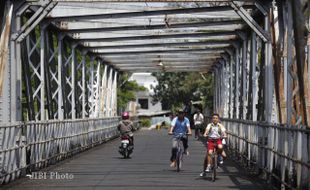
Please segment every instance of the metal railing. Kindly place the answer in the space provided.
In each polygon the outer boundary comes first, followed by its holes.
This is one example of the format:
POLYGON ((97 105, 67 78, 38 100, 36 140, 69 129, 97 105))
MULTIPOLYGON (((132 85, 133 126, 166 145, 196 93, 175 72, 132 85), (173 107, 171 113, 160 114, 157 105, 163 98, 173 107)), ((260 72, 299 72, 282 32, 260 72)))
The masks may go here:
POLYGON ((263 178, 267 179, 270 184, 276 189, 310 189, 310 131, 309 127, 303 126, 273 125, 257 122, 238 120, 222 119, 223 124, 227 128, 228 136, 228 148, 231 152, 233 157, 237 158, 242 164, 258 174, 262 174, 263 178))
POLYGON ((112 118, 92 119, 81 119, 57 121, 31 122, 21 123, 0 124, 0 184, 15 180, 15 179, 32 171, 38 170, 42 168, 71 156, 79 152, 104 142, 119 135, 117 128, 119 121, 119 117, 110 117, 112 118))

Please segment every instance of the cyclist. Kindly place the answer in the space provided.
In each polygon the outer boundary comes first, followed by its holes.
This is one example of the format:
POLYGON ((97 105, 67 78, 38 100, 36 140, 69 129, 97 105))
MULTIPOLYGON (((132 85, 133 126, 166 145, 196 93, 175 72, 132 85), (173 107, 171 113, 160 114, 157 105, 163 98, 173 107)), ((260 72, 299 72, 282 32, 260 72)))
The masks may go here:
POLYGON ((133 124, 134 123, 130 120, 129 119, 129 113, 127 112, 123 112, 122 115, 122 122, 121 120, 118 126, 118 130, 120 131, 121 135, 121 136, 128 135, 130 139, 129 138, 130 142, 130 145, 134 146, 133 145, 134 140, 133 133, 134 129, 135 131, 133 124))
MULTIPOLYGON (((210 172, 211 168, 211 156, 213 153, 214 146, 217 144, 217 146, 218 154, 221 155, 223 151, 223 148, 222 139, 226 138, 226 130, 224 126, 220 123, 219 122, 219 114, 216 114, 216 113, 212 115, 212 123, 209 123, 206 128, 205 132, 203 136, 206 137, 208 137, 207 144, 208 142, 207 149, 207 153, 205 157, 204 164, 203 172, 199 175, 201 176, 205 176, 205 172, 210 172)), ((220 163, 222 164, 223 162, 221 159, 220 163)))
POLYGON ((180 133, 184 134, 184 137, 182 139, 184 149, 184 153, 189 156, 189 152, 187 151, 188 147, 188 139, 186 135, 186 134, 190 135, 192 134, 191 132, 189 119, 184 116, 185 114, 183 110, 178 110, 178 116, 173 119, 168 134, 173 134, 174 136, 172 140, 172 152, 170 160, 171 162, 170 167, 174 167, 176 166, 176 162, 177 144, 177 140, 176 135, 180 134, 180 133))
POLYGON ((204 117, 200 110, 201 109, 198 109, 196 114, 195 114, 193 118, 194 120, 195 134, 195 138, 199 138, 200 134, 200 130, 202 127, 202 125, 204 121, 204 117))

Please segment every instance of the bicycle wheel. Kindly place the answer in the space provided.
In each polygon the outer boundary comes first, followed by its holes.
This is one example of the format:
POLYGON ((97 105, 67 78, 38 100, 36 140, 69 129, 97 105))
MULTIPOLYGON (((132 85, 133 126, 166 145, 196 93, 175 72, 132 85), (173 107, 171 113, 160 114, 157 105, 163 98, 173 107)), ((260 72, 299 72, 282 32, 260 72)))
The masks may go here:
POLYGON ((182 155, 182 151, 181 153, 180 147, 177 152, 176 162, 177 168, 177 172, 179 172, 181 168, 182 161, 181 157, 182 155))
POLYGON ((213 164, 212 169, 212 181, 214 182, 216 178, 216 174, 217 164, 217 158, 216 153, 214 154, 213 152, 212 161, 213 162, 212 166, 213 164))

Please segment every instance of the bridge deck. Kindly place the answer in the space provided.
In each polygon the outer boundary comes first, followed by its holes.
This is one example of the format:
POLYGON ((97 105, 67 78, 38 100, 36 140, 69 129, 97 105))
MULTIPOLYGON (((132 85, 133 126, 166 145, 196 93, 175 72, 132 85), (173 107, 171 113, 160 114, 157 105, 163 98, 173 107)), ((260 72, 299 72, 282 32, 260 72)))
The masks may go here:
POLYGON ((195 140, 192 136, 189 141, 190 149, 190 156, 185 157, 183 169, 180 173, 169 167, 169 161, 171 142, 166 130, 157 131, 141 130, 135 134, 135 149, 131 159, 122 159, 117 151, 119 144, 119 140, 115 140, 87 151, 53 166, 49 167, 41 171, 47 173, 46 179, 32 179, 24 178, 4 186, 4 189, 16 190, 17 189, 79 189, 83 190, 90 189, 105 189, 109 190, 118 189, 132 189, 136 190, 155 189, 162 189, 169 190, 176 189, 180 190, 199 189, 249 189, 253 190, 266 188, 261 181, 247 176, 235 163, 230 160, 226 160, 223 167, 219 169, 218 179, 213 183, 207 178, 200 178, 199 175, 202 169, 202 164, 205 150, 201 142, 195 140), (51 172, 58 172, 62 174, 67 173, 75 178, 70 180, 66 179, 50 179, 51 172))

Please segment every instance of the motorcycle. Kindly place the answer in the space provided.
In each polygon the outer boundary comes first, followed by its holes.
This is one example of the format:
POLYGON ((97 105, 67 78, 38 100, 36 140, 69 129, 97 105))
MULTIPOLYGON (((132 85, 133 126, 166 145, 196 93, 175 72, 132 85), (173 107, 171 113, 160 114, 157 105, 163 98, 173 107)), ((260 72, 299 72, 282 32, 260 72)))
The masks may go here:
POLYGON ((119 152, 122 156, 123 155, 124 158, 129 158, 130 155, 133 151, 133 145, 130 144, 130 137, 127 135, 123 135, 121 138, 121 144, 119 148, 119 152))

